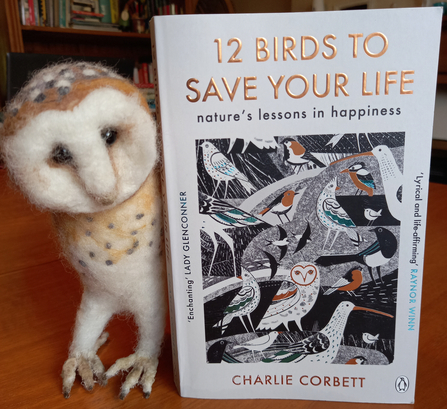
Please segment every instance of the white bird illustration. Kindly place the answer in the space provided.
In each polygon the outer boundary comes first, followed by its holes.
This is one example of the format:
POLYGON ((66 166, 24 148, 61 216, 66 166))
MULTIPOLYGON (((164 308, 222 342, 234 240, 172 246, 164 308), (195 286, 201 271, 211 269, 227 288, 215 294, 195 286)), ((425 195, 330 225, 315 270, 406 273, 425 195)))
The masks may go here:
POLYGON ((320 331, 302 340, 292 343, 286 348, 282 349, 263 361, 264 362, 282 362, 295 363, 305 359, 310 362, 329 364, 334 360, 338 352, 349 315, 353 311, 366 311, 382 315, 393 318, 393 316, 379 311, 357 306, 348 301, 340 303, 335 310, 328 324, 320 331))
POLYGON ((246 191, 250 193, 257 190, 248 179, 246 175, 239 171, 231 161, 224 155, 210 142, 207 141, 201 144, 203 161, 206 171, 213 179, 217 181, 217 184, 212 195, 213 197, 221 181, 225 181, 225 191, 224 198, 227 194, 228 182, 235 179, 239 181, 246 191))
POLYGON ((304 262, 300 262, 291 269, 290 277, 284 280, 274 297, 271 304, 268 308, 257 327, 257 330, 268 330, 276 328, 283 323, 288 330, 288 323, 294 320, 302 332, 301 318, 310 312, 316 301, 319 293, 320 285, 320 275, 317 267, 310 263, 304 262))
POLYGON ((334 162, 330 165, 349 159, 362 156, 374 156, 378 161, 379 169, 381 174, 387 205, 390 212, 393 217, 398 220, 401 220, 402 212, 402 194, 403 176, 389 147, 385 145, 380 145, 375 147, 370 151, 349 156, 334 162))
POLYGON ((371 226, 374 222, 374 221, 382 215, 382 210, 384 209, 378 209, 380 210, 376 211, 370 208, 365 208, 364 213, 364 217, 368 220, 368 224, 366 225, 371 226))
POLYGON ((335 191, 339 189, 337 185, 337 178, 332 178, 320 194, 317 200, 317 214, 320 221, 324 226, 328 228, 326 239, 322 249, 324 249, 328 240, 331 231, 335 230, 335 236, 330 247, 331 249, 340 231, 347 234, 354 246, 358 247, 363 238, 354 230, 356 226, 350 217, 338 202, 335 195, 335 191))
POLYGON ((362 334, 362 338, 364 342, 368 344, 372 344, 378 341, 379 339, 379 334, 374 335, 376 336, 371 335, 373 334, 367 333, 366 332, 362 334))
POLYGON ((214 327, 221 327, 222 334, 225 332, 234 317, 239 317, 243 325, 247 332, 251 332, 247 328, 242 317, 247 316, 254 333, 254 328, 251 319, 250 314, 256 309, 259 304, 261 294, 259 285, 251 273, 242 268, 242 275, 239 277, 244 281, 242 287, 223 312, 224 316, 214 327))
POLYGON ((232 349, 236 349, 243 348, 248 349, 252 351, 253 358, 254 360, 254 351, 258 351, 265 357, 262 351, 266 349, 272 345, 280 333, 277 331, 273 331, 268 334, 260 337, 255 338, 242 344, 237 345, 232 349))

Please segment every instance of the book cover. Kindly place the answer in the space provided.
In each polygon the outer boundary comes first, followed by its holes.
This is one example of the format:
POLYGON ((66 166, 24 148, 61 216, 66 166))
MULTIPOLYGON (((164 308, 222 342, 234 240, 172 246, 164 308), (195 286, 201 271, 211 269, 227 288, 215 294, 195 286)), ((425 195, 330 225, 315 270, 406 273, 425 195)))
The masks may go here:
POLYGON ((163 139, 164 192, 172 339, 176 382, 182 396, 201 398, 278 398, 361 402, 410 403, 414 401, 430 156, 442 10, 437 8, 275 14, 155 17, 151 23, 158 117, 163 139))

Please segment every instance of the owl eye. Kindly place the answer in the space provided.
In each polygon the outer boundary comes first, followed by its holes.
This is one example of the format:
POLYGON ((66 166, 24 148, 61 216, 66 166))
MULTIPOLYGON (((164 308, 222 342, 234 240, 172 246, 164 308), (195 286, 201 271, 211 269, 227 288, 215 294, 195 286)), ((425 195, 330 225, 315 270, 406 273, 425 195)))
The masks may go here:
POLYGON ((61 145, 58 145, 53 149, 51 158, 55 163, 60 164, 69 164, 73 161, 73 157, 70 151, 65 147, 61 145))
POLYGON ((116 141, 118 132, 117 131, 116 129, 112 128, 106 128, 101 131, 101 136, 108 146, 110 146, 116 141))

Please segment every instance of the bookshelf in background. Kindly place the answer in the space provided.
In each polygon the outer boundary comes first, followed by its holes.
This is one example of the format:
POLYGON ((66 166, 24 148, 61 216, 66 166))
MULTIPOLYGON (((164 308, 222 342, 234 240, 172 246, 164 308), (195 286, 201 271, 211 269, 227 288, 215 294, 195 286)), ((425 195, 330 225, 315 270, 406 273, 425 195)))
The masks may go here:
MULTIPOLYGON (((0 0, 0 107, 4 106, 6 95, 6 54, 10 52, 84 56, 132 58, 136 61, 150 61, 151 49, 150 35, 145 33, 103 31, 88 29, 77 29, 61 27, 52 27, 21 24, 21 0, 0 0)), ((178 3, 183 5, 184 14, 192 14, 196 8, 198 0, 185 0, 178 3)))

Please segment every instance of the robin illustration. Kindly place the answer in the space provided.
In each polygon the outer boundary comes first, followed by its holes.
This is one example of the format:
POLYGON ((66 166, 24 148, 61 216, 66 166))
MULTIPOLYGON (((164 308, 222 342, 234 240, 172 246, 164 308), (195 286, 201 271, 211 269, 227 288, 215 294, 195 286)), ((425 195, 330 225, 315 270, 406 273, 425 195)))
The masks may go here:
POLYGON ((392 318, 394 316, 379 311, 357 306, 348 301, 340 303, 335 310, 328 324, 320 331, 300 341, 291 343, 285 350, 282 345, 280 351, 275 353, 262 361, 267 363, 274 362, 280 362, 295 363, 307 358, 309 362, 330 364, 335 358, 338 352, 349 315, 353 311, 365 311, 386 316, 392 318))
POLYGON ((363 281, 362 268, 358 266, 349 270, 345 275, 341 278, 327 290, 325 291, 323 295, 329 295, 336 291, 352 293, 354 291, 361 285, 363 281))
POLYGON ((248 193, 249 193, 257 190, 248 179, 246 175, 239 171, 231 161, 224 155, 211 143, 207 141, 201 144, 203 161, 206 171, 213 179, 217 181, 217 184, 212 195, 213 197, 221 181, 225 182, 225 191, 224 198, 227 194, 228 182, 235 179, 241 184, 248 193))
POLYGON ((285 216, 290 223, 290 220, 287 214, 291 209, 293 204, 294 197, 296 192, 292 190, 288 190, 278 196, 258 214, 264 215, 270 211, 278 216, 281 224, 282 222, 281 216, 285 216))
POLYGON ((346 362, 346 365, 362 365, 366 364, 367 360, 365 357, 361 356, 357 356, 351 359, 346 362))
POLYGON ((223 312, 224 316, 214 327, 221 327, 222 335, 225 331, 231 322, 235 317, 239 317, 243 325, 247 332, 251 332, 247 328, 242 317, 247 316, 254 333, 254 329, 250 315, 257 307, 259 305, 261 292, 259 285, 251 273, 243 269, 242 274, 239 278, 243 280, 243 284, 242 287, 223 312))
POLYGON ((376 234, 377 240, 370 246, 366 249, 356 254, 348 255, 337 255, 321 256, 314 262, 323 266, 327 266, 351 262, 353 261, 367 265, 372 281, 376 282, 373 275, 373 268, 376 268, 381 282, 383 283, 380 267, 389 262, 394 255, 397 249, 397 240, 392 232, 382 227, 378 227, 372 230, 376 234))
POLYGON ((328 228, 326 239, 323 248, 324 250, 331 231, 334 230, 336 233, 331 245, 331 249, 337 237, 340 232, 345 232, 348 236, 356 248, 363 239, 355 230, 356 226, 350 217, 338 202, 335 195, 335 191, 339 189, 337 185, 337 178, 333 178, 325 187, 317 199, 317 214, 320 221, 324 226, 328 228))
POLYGON ((374 193, 374 189, 376 188, 374 180, 371 174, 366 168, 365 162, 357 162, 340 172, 341 173, 348 173, 352 181, 357 188, 356 194, 360 192, 360 194, 364 191, 371 197, 374 193))
POLYGON ((326 165, 320 161, 313 155, 305 149, 305 147, 295 140, 291 138, 286 138, 282 143, 284 146, 284 162, 289 164, 289 165, 293 166, 293 171, 297 174, 301 171, 302 167, 310 162, 312 162, 317 166, 321 168, 326 167, 326 165), (295 170, 298 168, 298 171, 295 170))

